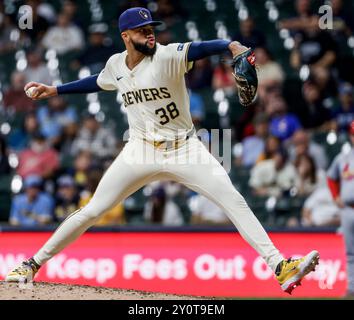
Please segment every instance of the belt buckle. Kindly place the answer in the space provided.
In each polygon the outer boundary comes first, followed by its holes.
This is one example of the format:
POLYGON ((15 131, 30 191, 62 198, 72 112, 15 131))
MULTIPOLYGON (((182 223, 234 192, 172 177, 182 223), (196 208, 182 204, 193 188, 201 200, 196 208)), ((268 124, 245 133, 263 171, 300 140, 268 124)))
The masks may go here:
POLYGON ((163 141, 153 141, 153 143, 154 147, 158 149, 159 147, 160 149, 161 145, 165 142, 163 141))
POLYGON ((179 140, 169 140, 165 141, 154 141, 153 144, 156 149, 164 149, 166 151, 170 149, 178 149, 179 145, 179 140))

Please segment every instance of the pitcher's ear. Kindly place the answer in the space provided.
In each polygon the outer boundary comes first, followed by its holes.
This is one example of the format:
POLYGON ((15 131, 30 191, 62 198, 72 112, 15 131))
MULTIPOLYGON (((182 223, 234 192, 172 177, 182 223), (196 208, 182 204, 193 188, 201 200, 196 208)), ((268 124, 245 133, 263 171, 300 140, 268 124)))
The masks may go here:
POLYGON ((128 40, 129 39, 129 35, 127 31, 123 31, 121 34, 121 36, 124 40, 128 40))

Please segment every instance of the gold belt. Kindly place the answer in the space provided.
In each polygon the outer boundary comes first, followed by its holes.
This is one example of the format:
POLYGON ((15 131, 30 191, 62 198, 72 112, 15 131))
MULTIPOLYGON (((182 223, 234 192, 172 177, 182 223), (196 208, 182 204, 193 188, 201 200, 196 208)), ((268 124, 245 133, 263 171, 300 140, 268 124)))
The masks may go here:
POLYGON ((175 150, 177 149, 186 143, 186 142, 190 137, 194 136, 196 131, 194 127, 187 133, 186 138, 182 139, 168 140, 162 141, 148 140, 144 138, 143 141, 155 146, 153 147, 159 150, 166 150, 164 151, 171 150, 175 150))
POLYGON ((143 140, 148 143, 154 146, 155 149, 162 150, 173 150, 177 149, 185 143, 188 139, 188 137, 185 139, 174 140, 158 141, 154 141, 148 140, 144 138, 143 140))

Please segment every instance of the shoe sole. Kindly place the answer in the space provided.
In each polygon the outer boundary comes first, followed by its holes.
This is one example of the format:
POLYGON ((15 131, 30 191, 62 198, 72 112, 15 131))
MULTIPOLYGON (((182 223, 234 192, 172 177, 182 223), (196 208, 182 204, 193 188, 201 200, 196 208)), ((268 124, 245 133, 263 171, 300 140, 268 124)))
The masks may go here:
POLYGON ((32 273, 31 275, 27 274, 26 276, 22 275, 7 275, 5 279, 4 278, 5 282, 14 282, 16 283, 32 281, 35 275, 35 274, 32 273))
POLYGON ((8 276, 5 278, 5 282, 20 282, 21 280, 27 278, 25 277, 12 276, 8 276))
POLYGON ((5 278, 5 282, 13 282, 17 283, 22 282, 26 282, 27 277, 25 276, 8 276, 5 278))
POLYGON ((281 286, 282 290, 290 294, 291 295, 293 290, 297 287, 301 285, 301 280, 309 273, 315 270, 316 267, 319 263, 319 259, 320 257, 318 251, 314 250, 315 251, 310 252, 305 258, 303 262, 300 263, 299 268, 299 272, 295 275, 289 279, 281 286))

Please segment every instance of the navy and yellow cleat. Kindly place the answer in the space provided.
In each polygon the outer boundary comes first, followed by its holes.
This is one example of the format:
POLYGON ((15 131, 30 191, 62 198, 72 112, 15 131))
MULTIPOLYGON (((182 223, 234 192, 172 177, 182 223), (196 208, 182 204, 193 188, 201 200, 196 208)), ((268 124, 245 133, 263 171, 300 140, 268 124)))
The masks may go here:
POLYGON ((9 272, 5 279, 6 282, 22 282, 24 283, 32 281, 34 277, 38 271, 40 266, 32 259, 31 259, 24 261, 18 266, 16 268, 9 272))
POLYGON ((301 280, 309 273, 315 270, 316 265, 318 265, 319 261, 319 253, 314 250, 305 256, 299 259, 290 259, 281 261, 280 270, 277 272, 276 277, 278 281, 281 286, 282 290, 290 294, 296 287, 301 285, 301 280))

